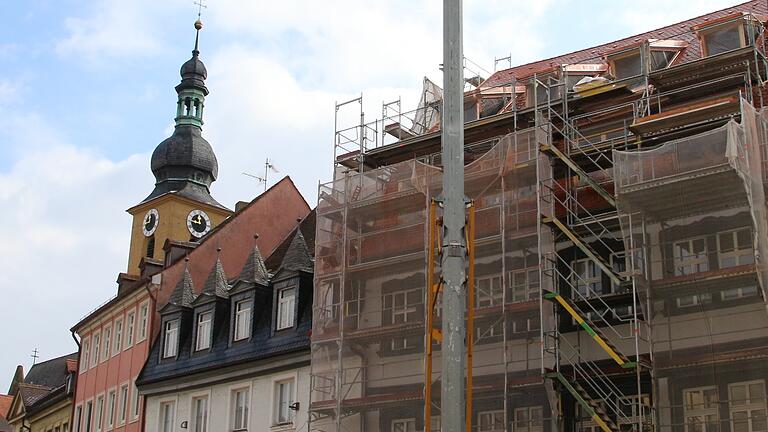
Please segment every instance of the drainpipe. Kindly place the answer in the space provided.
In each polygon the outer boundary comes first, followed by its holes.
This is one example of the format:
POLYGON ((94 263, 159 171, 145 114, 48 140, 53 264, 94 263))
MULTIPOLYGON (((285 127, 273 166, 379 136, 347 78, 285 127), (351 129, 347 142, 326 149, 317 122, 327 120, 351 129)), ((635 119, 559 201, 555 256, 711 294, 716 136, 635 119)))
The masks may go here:
MULTIPOLYGON (((146 342, 149 346, 147 348, 147 360, 151 351, 152 337, 152 332, 155 316, 156 303, 157 299, 150 288, 151 282, 151 277, 150 280, 144 287, 151 300, 148 310, 148 320, 146 342)), ((142 401, 142 414, 140 431, 146 430, 146 419, 147 397, 145 395, 142 401)), ((162 272, 156 274, 160 276, 160 285, 162 285, 162 272)))
POLYGON ((74 403, 76 395, 77 386, 79 383, 80 357, 81 351, 81 344, 75 335, 75 331, 70 329, 72 339, 74 340, 78 348, 78 366, 76 371, 74 372, 75 376, 75 385, 73 390, 71 407, 70 414, 69 425, 69 429, 74 432, 80 432, 78 431, 74 431, 74 423, 75 403, 74 403))

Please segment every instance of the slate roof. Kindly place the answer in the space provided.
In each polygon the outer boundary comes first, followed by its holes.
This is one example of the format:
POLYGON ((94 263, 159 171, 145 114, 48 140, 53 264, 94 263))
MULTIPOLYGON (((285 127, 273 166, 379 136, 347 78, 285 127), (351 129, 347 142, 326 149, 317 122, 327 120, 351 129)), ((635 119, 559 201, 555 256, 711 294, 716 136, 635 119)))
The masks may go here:
POLYGON ((188 268, 186 266, 182 279, 179 281, 170 295, 168 305, 173 305, 181 307, 190 307, 195 297, 194 295, 191 275, 188 268))
POLYGON ((254 246, 243 267, 237 279, 248 282, 258 283, 264 285, 269 283, 269 274, 265 265, 264 260, 258 247, 255 243, 254 246))
POLYGON ((212 296, 227 297, 227 291, 229 286, 227 280, 223 267, 219 258, 217 257, 216 261, 206 281, 201 294, 206 294, 212 296))
MULTIPOLYGON (((298 225, 298 232, 301 232, 305 245, 310 257, 314 257, 315 245, 316 215, 316 209, 313 209, 298 225)), ((267 268, 275 274, 283 263, 289 248, 293 243, 293 240, 296 235, 297 230, 293 230, 275 249, 266 260, 265 264, 267 268)))
MULTIPOLYGON (((245 289, 255 289, 252 335, 250 340, 245 342, 231 343, 229 320, 222 323, 220 315, 216 312, 213 329, 213 339, 210 351, 192 354, 192 331, 182 332, 183 338, 180 342, 177 359, 160 361, 160 352, 162 348, 162 337, 158 337, 154 342, 147 361, 137 380, 137 385, 141 388, 150 384, 171 380, 226 367, 309 350, 312 319, 312 277, 304 277, 300 285, 296 327, 273 333, 272 294, 271 289, 260 288, 252 281, 267 274, 258 248, 254 248, 241 273, 240 278, 243 282, 237 282, 241 287, 238 291, 243 293, 242 284, 251 285, 245 289)), ((309 244, 314 245, 314 223, 315 213, 311 212, 304 221, 290 235, 286 237, 266 260, 273 262, 285 262, 292 268, 313 271, 309 244), (304 237, 305 233, 311 234, 309 238, 304 237)))
POLYGON ((77 360, 78 356, 76 352, 35 364, 29 371, 24 380, 24 384, 29 384, 46 387, 50 389, 65 384, 68 376, 67 369, 67 360, 77 360))

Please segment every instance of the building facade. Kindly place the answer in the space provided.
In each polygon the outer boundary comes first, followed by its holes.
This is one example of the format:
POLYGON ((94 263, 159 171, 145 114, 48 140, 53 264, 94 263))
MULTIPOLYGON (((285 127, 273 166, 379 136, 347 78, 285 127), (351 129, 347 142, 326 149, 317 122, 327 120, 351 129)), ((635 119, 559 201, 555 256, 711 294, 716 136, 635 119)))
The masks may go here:
POLYGON ((310 213, 265 261, 258 247, 253 248, 247 261, 236 277, 228 277, 220 260, 216 261, 197 296, 189 269, 194 263, 190 260, 168 303, 160 309, 160 334, 155 342, 150 356, 139 378, 139 389, 146 399, 147 432, 168 432, 183 429, 198 432, 233 430, 264 431, 300 430, 306 427, 309 389, 309 334, 311 327, 312 288, 314 213, 310 213))
POLYGON ((12 389, 13 399, 7 414, 7 420, 12 432, 70 432, 74 389, 77 378, 78 354, 74 353, 33 365, 29 372, 22 381, 15 384, 12 389))
MULTIPOLYGON (((466 337, 472 349, 469 423, 475 431, 621 431, 767 431, 768 327, 765 280, 767 147, 766 98, 765 3, 754 1, 622 40, 467 80, 464 104, 465 132, 465 181, 470 227, 472 321, 466 337)), ((390 116, 362 128, 371 133, 346 142, 343 124, 337 132, 334 181, 321 187, 317 222, 310 431, 440 431, 440 247, 435 238, 440 231, 440 89, 427 81, 418 110, 390 116)))
MULTIPOLYGON (((74 399, 73 430, 77 432, 140 431, 145 429, 144 401, 134 383, 149 355, 153 339, 158 333, 157 305, 164 305, 172 295, 174 287, 183 275, 185 256, 206 266, 214 265, 219 247, 228 271, 243 265, 254 243, 253 234, 264 231, 255 244, 266 250, 273 250, 294 227, 296 218, 304 218, 310 209, 291 180, 286 177, 249 203, 241 203, 236 223, 231 211, 216 201, 210 194, 210 186, 218 175, 218 164, 211 145, 201 136, 204 102, 209 90, 204 84, 208 74, 199 56, 197 37, 192 57, 181 66, 181 83, 176 86, 178 97, 173 135, 158 145, 151 158, 151 168, 156 180, 154 188, 146 198, 128 210, 133 219, 127 272, 118 275, 118 293, 86 316, 71 329, 81 343, 79 377, 74 399), (228 234, 235 229, 251 232, 247 237, 236 238, 228 234), (207 240, 215 233, 227 244, 214 244, 207 240), (272 214, 281 214, 283 219, 270 219, 272 214)), ((195 25, 198 35, 202 25, 199 21, 195 25)))

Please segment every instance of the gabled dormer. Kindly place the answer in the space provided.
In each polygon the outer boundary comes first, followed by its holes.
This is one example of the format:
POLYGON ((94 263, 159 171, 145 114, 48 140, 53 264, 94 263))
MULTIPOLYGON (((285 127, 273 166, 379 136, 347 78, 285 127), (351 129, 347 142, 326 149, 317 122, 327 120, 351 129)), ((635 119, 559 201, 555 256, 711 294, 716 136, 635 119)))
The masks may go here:
POLYGON ((213 267, 200 294, 195 298, 191 304, 193 311, 191 334, 192 332, 191 355, 200 355, 210 352, 218 334, 226 328, 228 313, 228 293, 229 285, 221 262, 218 255, 213 267))
POLYGON ((168 303, 159 310, 161 318, 160 334, 161 342, 159 356, 160 354, 159 362, 172 361, 178 358, 189 331, 192 312, 192 303, 194 300, 194 295, 192 279, 187 264, 182 278, 175 287, 170 296, 168 303))
POLYGON ((295 330, 304 313, 311 313, 312 280, 314 261, 301 230, 297 228, 294 236, 284 255, 281 263, 272 279, 272 296, 273 300, 272 325, 272 335, 278 335, 295 330))
POLYGON ((251 340, 253 335, 256 321, 254 311, 265 301, 265 297, 268 297, 269 275, 264 264, 264 260, 257 245, 255 244, 239 275, 228 292, 230 313, 229 334, 229 344, 234 345, 244 343, 251 340))

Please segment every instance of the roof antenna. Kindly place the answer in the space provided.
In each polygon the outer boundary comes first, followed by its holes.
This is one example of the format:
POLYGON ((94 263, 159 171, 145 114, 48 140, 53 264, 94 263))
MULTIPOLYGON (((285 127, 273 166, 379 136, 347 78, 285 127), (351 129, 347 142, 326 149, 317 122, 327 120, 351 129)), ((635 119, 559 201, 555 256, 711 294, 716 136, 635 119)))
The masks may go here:
POLYGON ((264 174, 263 177, 246 172, 242 172, 242 174, 252 178, 256 179, 258 183, 263 183, 265 192, 267 188, 268 176, 269 172, 271 171, 275 173, 279 173, 279 170, 270 162, 268 157, 265 162, 264 174))
POLYGON ((32 355, 30 357, 34 358, 33 359, 33 367, 36 363, 36 361, 39 357, 39 352, 37 348, 36 347, 33 351, 32 355))

